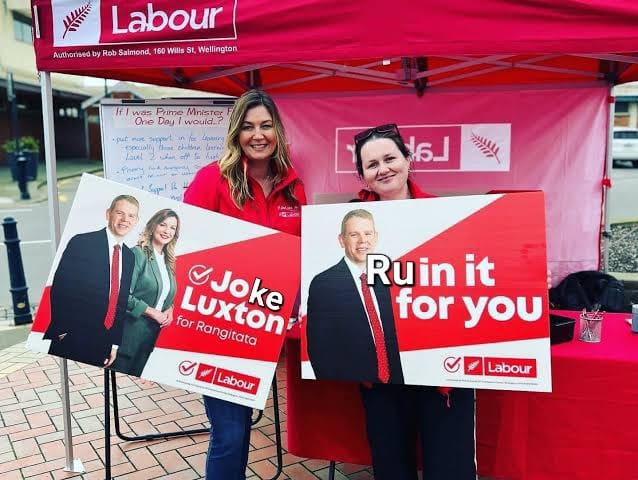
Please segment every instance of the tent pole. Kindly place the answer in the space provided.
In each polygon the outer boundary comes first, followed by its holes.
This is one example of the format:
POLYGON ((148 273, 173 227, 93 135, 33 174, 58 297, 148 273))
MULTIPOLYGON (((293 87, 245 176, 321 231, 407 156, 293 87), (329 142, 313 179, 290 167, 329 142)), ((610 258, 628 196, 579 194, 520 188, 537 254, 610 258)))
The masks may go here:
MULTIPOLYGON (((48 201, 50 226, 51 242, 54 257, 60 241, 60 227, 59 204, 57 184, 55 141, 51 76, 49 72, 40 72, 40 76, 45 156, 46 164, 48 201)), ((66 461, 64 471, 83 473, 84 469, 81 460, 73 458, 73 451, 68 374, 67 359, 60 359, 60 384, 62 396, 62 404, 65 452, 66 461)))
POLYGON ((611 228, 609 214, 609 180, 611 179, 613 164, 613 153, 612 149, 615 112, 615 100, 613 96, 613 85, 609 85, 609 115, 607 137, 607 143, 605 169, 603 188, 603 217, 602 246, 603 253, 602 266, 602 271, 607 273, 609 265, 609 251, 611 244, 611 228))

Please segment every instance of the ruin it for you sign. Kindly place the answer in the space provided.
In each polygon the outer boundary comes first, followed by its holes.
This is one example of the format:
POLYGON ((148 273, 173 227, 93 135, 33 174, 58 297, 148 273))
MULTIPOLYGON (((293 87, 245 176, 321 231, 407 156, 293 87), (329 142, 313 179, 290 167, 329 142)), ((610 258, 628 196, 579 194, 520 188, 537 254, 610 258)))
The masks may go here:
POLYGON ((299 238, 89 175, 85 175, 80 183, 28 341, 29 348, 66 358, 136 376, 260 409, 264 408, 299 284, 299 238))
POLYGON ((304 207, 302 219, 302 377, 396 383, 536 391, 551 391, 550 349, 546 274, 547 270, 543 193, 532 192, 384 202, 356 203, 304 207))

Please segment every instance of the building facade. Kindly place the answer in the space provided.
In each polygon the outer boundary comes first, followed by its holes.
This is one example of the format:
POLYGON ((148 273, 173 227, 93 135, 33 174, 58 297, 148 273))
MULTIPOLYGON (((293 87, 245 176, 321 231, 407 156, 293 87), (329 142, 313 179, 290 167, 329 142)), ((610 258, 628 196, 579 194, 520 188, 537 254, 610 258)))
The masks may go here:
POLYGON ((638 82, 628 83, 629 84, 620 85, 614 88, 615 102, 615 107, 614 126, 621 127, 625 127, 638 128, 638 82))
MULTIPOLYGON (((43 132, 41 99, 39 79, 36 67, 32 36, 30 5, 29 0, 0 0, 0 147, 8 140, 17 136, 32 136, 42 142, 43 132), (12 77, 17 115, 12 115, 12 106, 8 97, 8 85, 12 77)), ((86 126, 81 103, 91 96, 83 86, 83 78, 57 74, 52 76, 57 158, 87 158, 86 126)), ((0 165, 7 162, 4 149, 0 148, 0 165)))

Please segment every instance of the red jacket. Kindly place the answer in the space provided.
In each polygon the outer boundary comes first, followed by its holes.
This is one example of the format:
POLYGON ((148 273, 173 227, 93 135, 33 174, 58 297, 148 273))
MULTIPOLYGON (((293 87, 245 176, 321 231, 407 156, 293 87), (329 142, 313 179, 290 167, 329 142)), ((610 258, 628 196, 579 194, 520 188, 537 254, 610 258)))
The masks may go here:
POLYGON ((187 189, 184 194, 184 202, 193 205, 284 232, 299 236, 301 228, 301 205, 306 205, 306 198, 303 184, 293 169, 289 169, 286 177, 275 187, 268 197, 264 196, 263 190, 257 181, 248 175, 249 185, 254 198, 248 199, 241 209, 237 208, 233 202, 227 180, 222 177, 217 161, 200 169, 187 189), (294 194, 298 201, 298 206, 287 202, 282 189, 294 182, 294 194))
MULTIPOLYGON (((423 191, 415 184, 412 180, 408 179, 408 186, 409 192, 412 198, 432 198, 436 196, 423 191)), ((379 201, 379 195, 374 192, 364 189, 359 192, 358 197, 361 200, 366 202, 371 201, 379 201)), ((449 391, 453 389, 450 387, 444 387, 442 386, 437 388, 443 395, 447 396, 449 407, 449 391)))

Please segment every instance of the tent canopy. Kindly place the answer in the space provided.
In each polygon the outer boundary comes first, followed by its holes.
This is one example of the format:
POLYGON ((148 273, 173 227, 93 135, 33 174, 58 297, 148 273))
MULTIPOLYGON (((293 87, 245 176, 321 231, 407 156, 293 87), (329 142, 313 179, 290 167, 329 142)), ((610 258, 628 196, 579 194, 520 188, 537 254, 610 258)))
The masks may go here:
POLYGON ((32 0, 36 57, 39 70, 119 79, 238 95, 250 87, 260 87, 272 93, 415 89, 420 92, 435 86, 472 87, 489 85, 570 84, 603 80, 613 84, 638 80, 638 35, 638 4, 633 0, 486 0, 479 2, 469 0, 393 1, 283 0, 275 3, 256 0, 216 0, 205 5, 197 0, 183 0, 177 4, 164 0, 132 0, 125 4, 116 0, 32 0))

